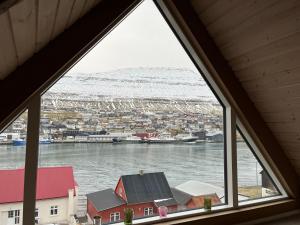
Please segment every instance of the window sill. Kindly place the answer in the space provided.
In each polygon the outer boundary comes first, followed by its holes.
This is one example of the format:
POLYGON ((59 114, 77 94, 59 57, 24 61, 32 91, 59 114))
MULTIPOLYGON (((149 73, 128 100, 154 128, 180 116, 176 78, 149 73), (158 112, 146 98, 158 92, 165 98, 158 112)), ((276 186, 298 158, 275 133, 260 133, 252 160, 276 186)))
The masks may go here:
MULTIPOLYGON (((259 203, 259 205, 255 205, 251 203, 246 204, 236 209, 224 205, 220 206, 213 207, 211 211, 206 211, 203 209, 199 209, 169 214, 166 218, 160 218, 159 216, 155 216, 147 218, 137 219, 133 221, 133 224, 139 224, 143 225, 154 224, 160 225, 179 224, 220 224, 225 224, 240 223, 275 215, 296 209, 298 209, 299 202, 295 200, 287 199, 282 199, 282 196, 280 200, 275 201, 273 198, 270 202, 259 203)), ((115 225, 124 225, 123 221, 118 223, 115 223, 115 225)))

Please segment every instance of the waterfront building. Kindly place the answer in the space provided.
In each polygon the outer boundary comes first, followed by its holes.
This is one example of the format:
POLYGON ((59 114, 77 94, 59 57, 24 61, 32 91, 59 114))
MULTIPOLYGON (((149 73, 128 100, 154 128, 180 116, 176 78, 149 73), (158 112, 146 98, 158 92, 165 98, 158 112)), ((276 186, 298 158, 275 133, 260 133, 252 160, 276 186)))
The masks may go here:
MULTIPOLYGON (((62 223, 67 224, 72 223, 77 208, 78 186, 74 178, 72 167, 46 167, 44 168, 39 168, 37 176, 36 204, 35 219, 36 224, 41 224, 62 223)), ((23 220, 23 203, 24 169, 15 169, 11 170, 0 170, 0 225, 5 225, 22 224, 23 220)))

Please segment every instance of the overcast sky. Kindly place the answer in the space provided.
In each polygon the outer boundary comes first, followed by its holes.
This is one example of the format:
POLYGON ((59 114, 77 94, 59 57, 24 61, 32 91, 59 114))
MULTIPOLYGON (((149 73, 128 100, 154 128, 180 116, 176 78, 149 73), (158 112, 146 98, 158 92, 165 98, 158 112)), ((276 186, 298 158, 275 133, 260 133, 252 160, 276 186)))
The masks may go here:
POLYGON ((79 62, 72 68, 70 72, 83 72, 85 73, 106 71, 123 68, 134 67, 165 67, 188 68, 195 71, 195 68, 191 61, 178 41, 154 4, 151 0, 144 0, 144 2, 140 5, 123 21, 102 40, 79 62))

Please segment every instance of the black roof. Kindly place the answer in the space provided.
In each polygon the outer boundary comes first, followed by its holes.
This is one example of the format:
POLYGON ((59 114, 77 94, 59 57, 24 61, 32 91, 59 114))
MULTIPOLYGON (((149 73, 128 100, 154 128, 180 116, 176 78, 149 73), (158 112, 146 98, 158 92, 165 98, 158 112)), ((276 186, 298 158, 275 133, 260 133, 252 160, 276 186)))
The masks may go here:
POLYGON ((113 189, 106 189, 104 190, 92 193, 87 194, 87 199, 92 202, 97 211, 101 211, 119 206, 125 204, 125 201, 116 195, 113 189))
POLYGON ((128 204, 134 203, 151 202, 155 200, 173 198, 173 194, 172 193, 169 185, 165 176, 163 172, 159 172, 155 173, 146 173, 142 175, 138 174, 121 176, 121 180, 122 180, 126 195, 128 204))
POLYGON ((171 190, 173 194, 175 200, 181 205, 185 205, 192 197, 192 196, 175 188, 171 188, 171 190))

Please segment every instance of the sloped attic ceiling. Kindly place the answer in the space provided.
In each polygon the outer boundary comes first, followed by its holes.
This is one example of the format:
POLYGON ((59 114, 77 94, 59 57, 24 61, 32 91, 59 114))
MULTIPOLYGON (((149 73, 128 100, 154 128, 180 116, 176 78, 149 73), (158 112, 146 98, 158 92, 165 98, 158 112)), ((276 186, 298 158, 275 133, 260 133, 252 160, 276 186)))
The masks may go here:
POLYGON ((2 5, 4 10, 0 11, 0 69, 1 73, 0 86, 0 95, 6 97, 1 99, 0 116, 0 130, 3 130, 8 123, 17 116, 26 105, 28 100, 34 93, 41 92, 61 75, 63 71, 67 69, 102 37, 110 30, 112 26, 123 18, 139 1, 137 0, 104 0, 100 1, 88 0, 63 0, 59 1, 37 0, 30 0, 16 1, 6 0, 12 5, 2 5), (63 7, 62 12, 60 12, 60 7, 63 7), (16 17, 14 21, 11 19, 16 17), (89 13, 86 13, 92 8, 89 13))
POLYGON ((278 1, 273 0, 259 1, 254 0, 244 1, 213 0, 205 1, 192 0, 191 2, 194 9, 203 23, 216 44, 231 67, 239 81, 272 132, 275 136, 299 175, 300 175, 300 68, 300 2, 292 0, 278 1))
POLYGON ((0 26, 1 30, 0 41, 0 79, 4 79, 5 77, 28 59, 65 30, 69 28, 73 23, 83 16, 90 10, 98 4, 101 0, 36 0, 22 0, 16 1, 6 0, 1 3, 0 8, 0 26))

